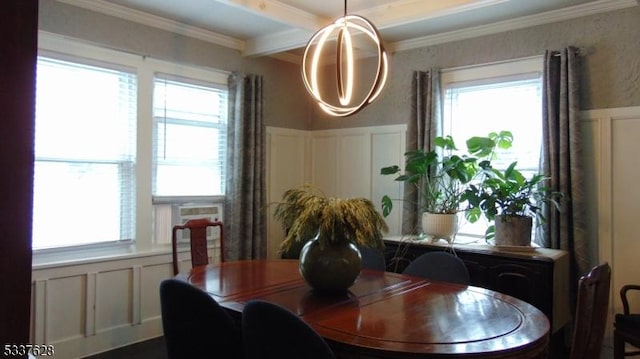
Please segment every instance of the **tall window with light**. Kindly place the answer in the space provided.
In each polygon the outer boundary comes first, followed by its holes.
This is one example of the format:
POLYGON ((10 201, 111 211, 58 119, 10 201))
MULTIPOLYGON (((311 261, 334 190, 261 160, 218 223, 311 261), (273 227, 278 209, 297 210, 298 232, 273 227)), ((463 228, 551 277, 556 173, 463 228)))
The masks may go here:
MULTIPOLYGON (((491 76, 482 78, 481 70, 470 76, 461 76, 465 80, 443 83, 444 104, 443 133, 453 137, 459 149, 464 149, 466 139, 475 136, 485 136, 492 132, 507 130, 514 134, 513 148, 497 151, 497 160, 491 161, 494 168, 505 169, 512 162, 517 161, 517 168, 528 178, 539 171, 542 131, 542 81, 540 72, 527 72, 531 67, 527 67, 520 73, 512 73, 506 76, 491 76)), ((468 223, 461 213, 459 221, 460 227, 457 236, 482 237, 489 224, 483 218, 474 224, 468 223)), ((515 70, 509 66, 511 72, 517 71, 517 65, 515 70)))
POLYGON ((224 194, 225 177, 227 122, 227 89, 219 85, 163 75, 157 75, 154 81, 153 104, 154 136, 154 153, 153 192, 154 198, 164 198, 207 197, 220 196, 224 194))
POLYGON ((134 239, 135 229, 135 190, 137 83, 133 70, 107 64, 64 60, 39 56, 37 67, 33 224, 33 249, 61 247, 102 242, 128 241, 134 239))

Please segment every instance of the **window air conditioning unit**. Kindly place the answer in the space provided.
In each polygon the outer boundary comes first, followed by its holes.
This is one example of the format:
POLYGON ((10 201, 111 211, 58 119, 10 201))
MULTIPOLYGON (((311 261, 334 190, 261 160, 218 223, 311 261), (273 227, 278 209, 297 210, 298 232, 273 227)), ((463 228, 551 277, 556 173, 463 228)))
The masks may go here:
MULTIPOLYGON (((222 204, 216 204, 214 205, 186 205, 177 207, 177 224, 183 224, 189 220, 205 218, 213 222, 218 221, 222 221, 222 204)), ((220 227, 207 227, 207 241, 219 240, 220 236, 220 227)), ((188 229, 179 231, 182 233, 179 238, 180 241, 188 241, 190 234, 188 229)))

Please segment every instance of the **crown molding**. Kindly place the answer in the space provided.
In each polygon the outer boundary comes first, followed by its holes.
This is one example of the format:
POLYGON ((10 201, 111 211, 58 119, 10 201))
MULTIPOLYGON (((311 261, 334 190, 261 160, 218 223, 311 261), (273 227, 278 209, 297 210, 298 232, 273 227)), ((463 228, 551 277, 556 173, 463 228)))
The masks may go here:
POLYGON ((56 0, 62 3, 86 9, 141 24, 201 40, 236 50, 243 51, 245 47, 245 42, 239 39, 175 21, 112 3, 102 0, 56 0))
MULTIPOLYGON (((56 0, 63 3, 146 25, 163 30, 198 39, 243 52, 243 56, 255 56, 266 55, 293 63, 299 56, 277 52, 284 51, 294 48, 302 41, 299 37, 304 31, 297 30, 265 36, 247 41, 242 40, 214 32, 115 4, 102 0, 56 0)), ((386 47, 392 52, 404 51, 483 36, 573 19, 586 16, 637 6, 640 0, 600 0, 566 8, 474 27, 405 40, 387 44, 386 47)))
POLYGON ((593 2, 574 6, 563 9, 550 11, 534 15, 521 17, 486 25, 477 26, 463 29, 396 42, 389 45, 391 51, 396 52, 431 46, 445 43, 473 38, 526 28, 573 19, 586 16, 618 10, 639 5, 638 0, 601 0, 593 2))

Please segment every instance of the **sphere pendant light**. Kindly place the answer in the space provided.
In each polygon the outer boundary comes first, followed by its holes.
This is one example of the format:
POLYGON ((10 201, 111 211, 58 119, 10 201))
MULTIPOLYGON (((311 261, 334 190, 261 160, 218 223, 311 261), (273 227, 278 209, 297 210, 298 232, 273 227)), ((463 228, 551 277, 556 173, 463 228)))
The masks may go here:
MULTIPOLYGON (((307 90, 323 111, 330 115, 338 117, 345 117, 356 113, 375 100, 381 92, 386 82, 388 70, 388 56, 381 39, 380 33, 370 21, 363 17, 355 15, 347 15, 347 5, 345 0, 345 8, 344 15, 315 33, 306 45, 302 61, 302 77, 307 90), (358 85, 356 76, 354 38, 358 36, 368 42, 372 43, 377 57, 377 68, 370 81, 368 89, 362 89, 356 92, 362 96, 354 96, 354 88, 358 85), (326 90, 326 86, 322 87, 320 81, 320 71, 322 66, 323 54, 327 51, 328 43, 330 39, 335 39, 336 67, 336 93, 337 101, 329 101, 327 94, 323 95, 321 88, 326 90)), ((360 86, 367 86, 367 83, 360 82, 360 86)))

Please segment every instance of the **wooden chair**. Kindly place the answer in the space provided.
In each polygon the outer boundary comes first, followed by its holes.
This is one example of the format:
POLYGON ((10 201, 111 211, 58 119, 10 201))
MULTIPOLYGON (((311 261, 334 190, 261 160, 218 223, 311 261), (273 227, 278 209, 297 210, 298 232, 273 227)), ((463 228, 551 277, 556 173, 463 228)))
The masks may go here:
POLYGON ((186 282, 173 278, 162 281, 160 285, 160 296, 162 324, 167 351, 169 359, 197 358, 216 357, 233 359, 242 358, 243 354, 241 333, 239 327, 229 314, 207 293, 186 282))
POLYGON ((211 221, 206 218, 188 220, 184 225, 177 225, 173 227, 172 234, 172 245, 173 267, 174 275, 178 274, 179 270, 177 254, 177 246, 178 238, 177 234, 179 230, 190 230, 190 243, 191 261, 193 267, 203 265, 209 264, 207 246, 207 227, 220 227, 220 262, 224 261, 224 248, 223 223, 219 221, 211 221))
POLYGON ((614 329, 614 359, 621 359, 627 356, 633 356, 640 355, 640 350, 629 351, 625 351, 625 344, 628 343, 637 348, 640 348, 640 312, 631 313, 627 292, 632 291, 640 291, 640 285, 624 285, 620 291, 620 295, 623 306, 623 313, 615 314, 614 329))
POLYGON ((570 355, 570 359, 599 359, 601 355, 602 344, 607 321, 607 317, 610 289, 611 269, 607 262, 591 269, 589 273, 579 278, 574 328, 570 355))
POLYGON ((335 355, 324 339, 316 331, 297 315, 289 310, 276 304, 261 300, 252 300, 245 305, 242 316, 242 324, 241 329, 246 359, 269 359, 273 358, 284 359, 334 359, 335 355))
POLYGON ((414 260, 404 269, 403 274, 417 276, 438 281, 446 282, 469 285, 470 281, 470 274, 464 262, 456 256, 447 252, 440 251, 424 253, 414 260))

